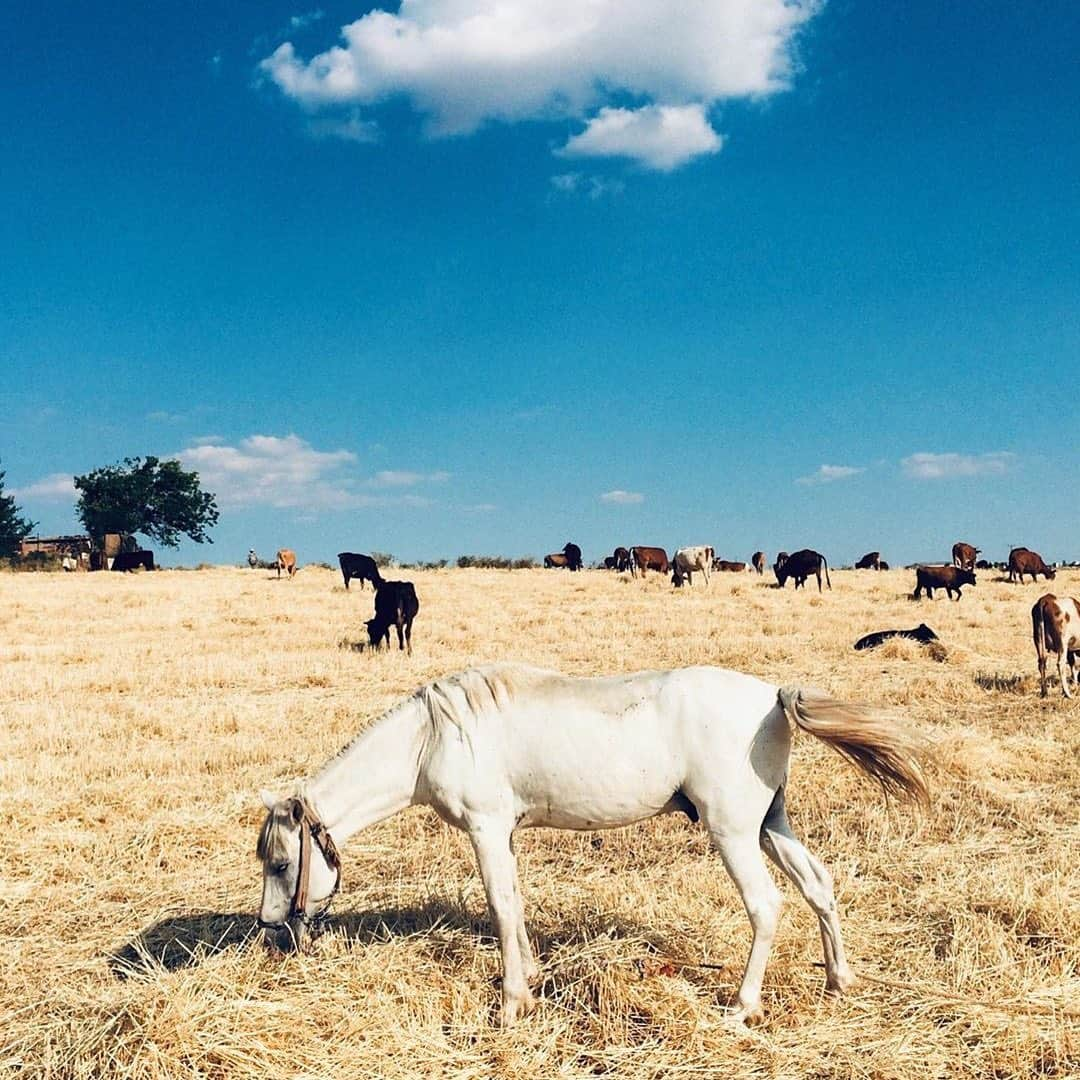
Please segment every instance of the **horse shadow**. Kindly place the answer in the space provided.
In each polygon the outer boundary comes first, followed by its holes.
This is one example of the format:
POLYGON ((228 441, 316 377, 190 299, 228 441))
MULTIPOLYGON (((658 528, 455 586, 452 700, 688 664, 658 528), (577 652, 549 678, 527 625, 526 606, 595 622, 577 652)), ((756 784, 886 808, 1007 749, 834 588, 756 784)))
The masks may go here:
MULTIPOLYGON (((199 966, 226 950, 263 946, 262 934, 252 912, 207 912, 176 916, 155 923, 105 957, 114 978, 120 981, 175 972, 199 966)), ((330 919, 328 929, 339 935, 348 949, 412 937, 424 937, 445 963, 473 954, 477 948, 497 949, 497 941, 486 913, 473 913, 463 904, 435 898, 413 906, 376 907, 370 910, 344 912, 330 919)), ((530 935, 542 973, 541 996, 559 996, 562 981, 572 982, 572 977, 560 971, 563 952, 603 938, 635 942, 638 966, 650 957, 663 958, 671 954, 671 945, 662 934, 620 914, 590 914, 587 918, 558 926, 530 925, 530 935)))

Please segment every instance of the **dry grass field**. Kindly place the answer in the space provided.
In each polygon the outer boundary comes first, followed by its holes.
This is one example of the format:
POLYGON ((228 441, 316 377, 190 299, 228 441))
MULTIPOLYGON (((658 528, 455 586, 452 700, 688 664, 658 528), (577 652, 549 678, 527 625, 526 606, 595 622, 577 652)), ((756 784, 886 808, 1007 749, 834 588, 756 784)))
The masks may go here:
MULTIPOLYGON (((448 570, 410 573, 421 599, 412 656, 356 651, 373 594, 343 590, 338 573, 306 566, 292 582, 246 568, 122 575, 0 574, 0 856, 0 1068, 13 1075, 61 1077, 883 1077, 1076 1077, 1080 1072, 1080 702, 1039 698, 1028 610, 1047 585, 1010 586, 990 571, 960 601, 911 602, 912 572, 833 572, 833 592, 776 590, 769 580, 729 574, 678 593, 656 575, 644 583, 602 572, 448 570), (332 927, 308 955, 282 957, 266 951, 252 925, 261 887, 254 855, 262 785, 285 793, 382 711, 421 684, 474 662, 521 660, 583 675, 703 663, 740 668, 777 683, 804 683, 894 710, 929 738, 933 804, 926 814, 892 803, 823 744, 797 736, 787 805, 797 831, 833 871, 850 960, 864 980, 842 1001, 825 997, 817 921, 790 886, 765 983, 765 1025, 733 1031, 722 1018, 741 975, 751 932, 735 891, 699 828, 678 815, 603 834, 524 832, 518 845, 529 925, 543 968, 540 1009, 507 1033, 493 1027, 498 957, 468 841, 424 810, 411 810, 350 840, 332 927), (942 637, 944 656, 903 640, 857 655, 850 646, 863 632, 926 622, 942 637)), ((1080 596, 1080 572, 1064 572, 1054 590, 1080 596)))

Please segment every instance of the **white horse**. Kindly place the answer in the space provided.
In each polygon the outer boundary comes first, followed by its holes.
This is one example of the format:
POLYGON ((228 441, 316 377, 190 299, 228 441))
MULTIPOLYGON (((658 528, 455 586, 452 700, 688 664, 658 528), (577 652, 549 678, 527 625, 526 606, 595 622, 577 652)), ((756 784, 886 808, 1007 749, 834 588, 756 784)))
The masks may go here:
POLYGON ((808 690, 781 689, 742 673, 703 667, 596 678, 575 678, 524 666, 492 664, 438 680, 388 711, 286 800, 261 793, 268 812, 256 848, 264 867, 260 925, 275 931, 283 947, 300 947, 313 920, 323 918, 340 881, 340 858, 331 834, 342 844, 359 830, 415 804, 431 806, 445 821, 467 832, 474 848, 502 955, 502 1025, 509 1025, 536 1005, 528 985, 539 976, 526 929, 512 841, 516 828, 541 826, 586 830, 617 827, 676 810, 703 822, 746 906, 754 934, 733 1017, 746 1023, 762 1019, 760 991, 782 898, 762 859, 763 850, 793 882, 819 918, 828 989, 840 993, 855 981, 845 958, 830 874, 794 835, 783 807, 791 740, 789 721, 827 742, 892 792, 925 800, 928 794, 911 738, 882 716, 808 690))

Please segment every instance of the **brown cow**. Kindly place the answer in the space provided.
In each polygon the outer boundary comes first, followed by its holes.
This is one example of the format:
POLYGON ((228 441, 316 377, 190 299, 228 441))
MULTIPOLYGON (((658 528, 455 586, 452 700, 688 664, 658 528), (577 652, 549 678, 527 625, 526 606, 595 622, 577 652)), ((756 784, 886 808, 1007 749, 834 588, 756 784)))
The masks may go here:
POLYGON ((866 569, 881 570, 881 565, 880 552, 874 551, 866 554, 855 564, 855 569, 866 569))
POLYGON ((933 589, 938 588, 945 588, 950 599, 955 590, 957 602, 961 596, 961 585, 975 586, 976 582, 974 571, 951 565, 921 565, 916 567, 917 583, 912 599, 920 599, 924 588, 929 598, 933 600, 933 589))
POLYGON ((767 564, 767 557, 765 553, 759 550, 754 552, 752 556, 751 561, 753 567, 759 575, 763 575, 767 564))
POLYGON ((1031 612, 1034 644, 1036 649, 1042 697, 1047 697, 1047 682, 1046 669, 1048 652, 1057 653, 1059 674, 1062 691, 1066 698, 1072 697, 1069 688, 1069 672, 1075 686, 1080 689, 1080 603, 1074 598, 1065 597, 1059 600, 1054 594, 1049 593, 1042 596, 1034 605, 1031 612))
POLYGON ((717 558, 713 560, 712 567, 714 571, 721 572, 736 572, 743 573, 752 572, 754 568, 749 563, 732 561, 717 558))
POLYGON ((569 564, 568 558, 564 552, 558 552, 545 555, 543 562, 544 568, 567 568, 569 564))
POLYGON ((296 574, 296 555, 291 549, 279 549, 276 554, 276 559, 277 577, 280 578, 282 569, 286 570, 287 574, 290 579, 296 574))
POLYGON ((1053 579, 1057 572, 1052 568, 1047 566, 1039 554, 1024 547, 1019 547, 1011 550, 1009 556, 1008 567, 1010 583, 1018 580, 1023 583, 1025 573, 1031 573, 1034 583, 1041 572, 1047 580, 1053 579))
POLYGON ((630 567, 632 576, 636 576, 636 571, 640 568, 642 578, 649 569, 667 574, 671 568, 665 549, 657 547, 635 546, 630 549, 630 567))
POLYGON ((952 552, 953 565, 961 569, 974 570, 976 557, 981 550, 965 542, 958 542, 953 545, 952 552))

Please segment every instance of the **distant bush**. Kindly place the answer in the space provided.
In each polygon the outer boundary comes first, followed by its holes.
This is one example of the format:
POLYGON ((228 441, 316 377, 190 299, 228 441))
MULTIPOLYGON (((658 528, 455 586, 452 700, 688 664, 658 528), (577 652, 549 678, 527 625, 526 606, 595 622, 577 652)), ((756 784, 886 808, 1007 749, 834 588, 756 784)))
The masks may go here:
POLYGON ((34 551, 24 556, 15 554, 5 559, 0 559, 0 568, 17 572, 59 572, 62 568, 62 555, 40 551, 34 551))
POLYGON ((371 551, 371 557, 380 569, 388 567, 394 564, 395 560, 393 555, 389 553, 376 551, 371 551))
POLYGON ((420 561, 399 564, 399 568, 410 570, 416 569, 421 570, 433 570, 446 568, 448 564, 448 560, 442 559, 437 561, 420 561))
POLYGON ((477 555, 460 555, 456 561, 457 567, 462 568, 526 569, 535 568, 538 562, 532 557, 526 557, 513 559, 501 556, 477 555))
POLYGON ((340 568, 324 561, 318 561, 307 564, 309 566, 325 569, 326 570, 336 571, 340 568))

